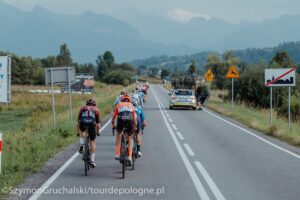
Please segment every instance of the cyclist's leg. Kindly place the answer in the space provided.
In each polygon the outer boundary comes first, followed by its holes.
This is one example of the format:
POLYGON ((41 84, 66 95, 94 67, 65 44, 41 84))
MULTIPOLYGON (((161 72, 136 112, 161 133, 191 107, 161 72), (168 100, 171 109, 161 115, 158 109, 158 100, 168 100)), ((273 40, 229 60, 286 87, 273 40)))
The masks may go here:
POLYGON ((138 129, 135 133, 136 135, 136 139, 137 147, 138 155, 141 156, 142 156, 141 149, 141 136, 139 132, 141 131, 139 130, 138 129))
POLYGON ((85 128, 83 124, 79 123, 78 124, 78 130, 80 138, 80 142, 79 140, 80 144, 79 153, 82 153, 83 151, 83 147, 85 143, 85 128))
POLYGON ((128 156, 129 160, 132 160, 133 139, 134 129, 132 122, 130 122, 129 124, 128 122, 126 129, 127 127, 126 136, 127 134, 128 144, 128 156))
POLYGON ((120 155, 120 150, 122 137, 121 135, 123 128, 123 122, 122 124, 119 120, 117 123, 117 133, 116 140, 115 155, 115 159, 119 159, 120 155))

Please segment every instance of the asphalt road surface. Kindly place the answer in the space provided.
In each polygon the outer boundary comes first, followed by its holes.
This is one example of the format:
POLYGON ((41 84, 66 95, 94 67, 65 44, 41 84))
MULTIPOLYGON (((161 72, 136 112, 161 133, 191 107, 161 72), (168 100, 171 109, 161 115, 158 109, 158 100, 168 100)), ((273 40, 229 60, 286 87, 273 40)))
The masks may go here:
POLYGON ((168 110, 168 92, 160 86, 155 85, 150 88, 144 111, 148 125, 142 138, 142 147, 143 157, 136 161, 135 170, 126 170, 126 179, 121 179, 121 165, 113 159, 114 155, 115 139, 112 135, 110 124, 103 129, 101 137, 97 138, 96 168, 91 170, 88 176, 84 176, 84 165, 81 157, 76 154, 50 179, 43 186, 45 192, 43 194, 37 193, 31 198, 40 200, 53 199, 166 199, 174 200, 193 199, 261 200, 293 200, 300 200, 300 157, 297 149, 260 134, 237 123, 207 110, 202 111, 184 110, 168 110))

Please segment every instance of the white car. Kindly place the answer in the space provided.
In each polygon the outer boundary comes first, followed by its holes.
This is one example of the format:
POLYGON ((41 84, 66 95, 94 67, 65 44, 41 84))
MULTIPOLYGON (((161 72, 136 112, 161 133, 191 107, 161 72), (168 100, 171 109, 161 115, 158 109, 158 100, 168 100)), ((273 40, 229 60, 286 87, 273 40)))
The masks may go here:
POLYGON ((172 109, 176 107, 193 108, 191 109, 196 110, 196 99, 193 90, 189 89, 174 89, 170 94, 169 92, 170 97, 169 106, 170 109, 172 109))

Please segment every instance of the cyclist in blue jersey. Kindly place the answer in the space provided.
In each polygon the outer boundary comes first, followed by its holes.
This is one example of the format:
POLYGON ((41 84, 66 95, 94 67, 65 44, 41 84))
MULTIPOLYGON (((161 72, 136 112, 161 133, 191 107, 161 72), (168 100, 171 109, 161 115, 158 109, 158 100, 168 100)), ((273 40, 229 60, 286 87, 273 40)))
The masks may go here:
POLYGON ((137 130, 135 132, 137 140, 137 146, 138 156, 140 157, 142 156, 141 147, 141 137, 140 133, 141 129, 145 126, 145 116, 141 106, 139 104, 139 98, 137 94, 133 94, 131 98, 131 101, 135 109, 135 111, 137 118, 137 130))

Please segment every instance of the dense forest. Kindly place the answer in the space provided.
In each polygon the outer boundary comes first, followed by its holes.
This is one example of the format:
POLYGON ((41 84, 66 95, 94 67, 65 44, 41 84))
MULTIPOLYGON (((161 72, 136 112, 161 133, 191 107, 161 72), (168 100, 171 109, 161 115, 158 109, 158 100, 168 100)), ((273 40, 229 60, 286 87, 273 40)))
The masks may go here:
MULTIPOLYGON (((139 66, 156 67, 164 69, 180 70, 184 71, 187 70, 192 60, 196 60, 197 68, 202 75, 205 71, 204 66, 206 63, 208 55, 217 55, 222 58, 226 53, 221 54, 217 52, 207 51, 204 52, 198 53, 190 55, 176 56, 157 56, 145 59, 141 59, 132 61, 131 64, 137 67, 139 66)), ((241 64, 245 63, 252 64, 260 62, 269 63, 277 52, 281 52, 283 51, 287 52, 290 57, 293 61, 295 65, 300 65, 300 41, 297 42, 289 42, 280 44, 276 47, 268 48, 251 48, 243 50, 229 50, 232 54, 240 59, 241 64)))

